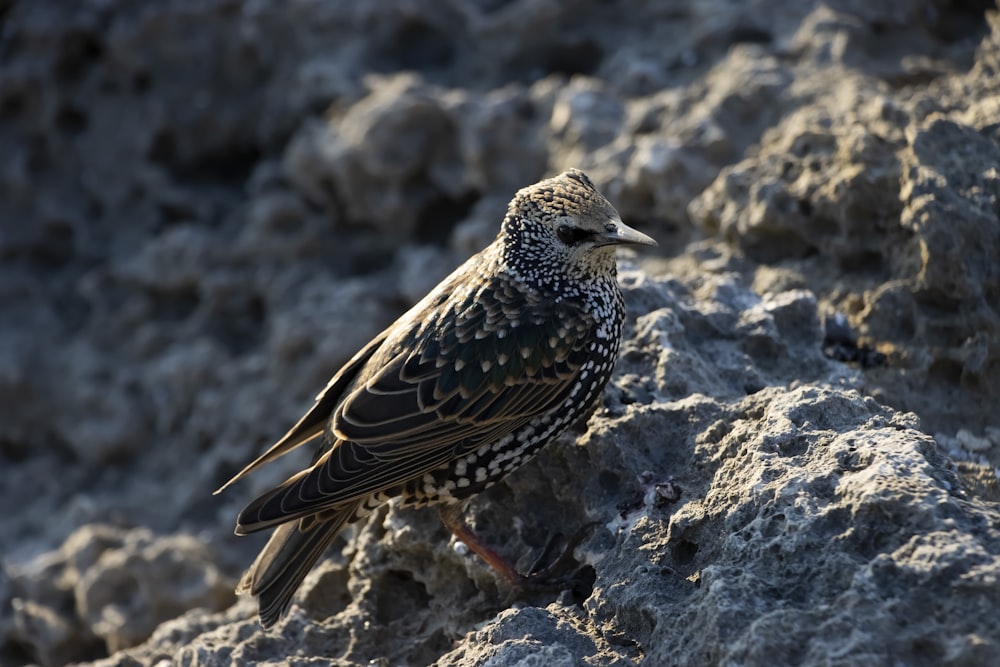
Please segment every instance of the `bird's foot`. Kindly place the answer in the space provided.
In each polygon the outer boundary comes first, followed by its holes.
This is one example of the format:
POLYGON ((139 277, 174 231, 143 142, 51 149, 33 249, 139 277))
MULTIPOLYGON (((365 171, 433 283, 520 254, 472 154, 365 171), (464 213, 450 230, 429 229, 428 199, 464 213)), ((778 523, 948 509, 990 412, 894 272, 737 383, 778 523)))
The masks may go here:
POLYGON ((574 558, 574 551, 593 531, 600 522, 591 522, 578 529, 565 543, 557 553, 557 549, 563 540, 562 535, 558 533, 551 536, 542 551, 526 573, 519 575, 519 580, 513 580, 512 583, 522 588, 535 589, 543 588, 549 590, 575 587, 579 573, 574 558))
POLYGON ((563 537, 559 534, 553 534, 526 573, 522 573, 502 556, 482 541, 468 526, 459 512, 447 508, 440 511, 442 521, 455 537, 481 558, 506 580, 516 587, 528 590, 561 590, 574 585, 576 578, 575 562, 573 558, 574 549, 600 524, 595 522, 586 524, 575 533, 556 554, 563 537))

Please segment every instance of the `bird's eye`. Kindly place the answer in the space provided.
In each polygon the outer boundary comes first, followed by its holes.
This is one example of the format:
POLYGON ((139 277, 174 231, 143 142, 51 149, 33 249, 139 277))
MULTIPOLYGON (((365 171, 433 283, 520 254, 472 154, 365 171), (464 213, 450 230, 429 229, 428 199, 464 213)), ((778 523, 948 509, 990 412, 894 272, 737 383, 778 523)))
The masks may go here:
POLYGON ((560 225, 556 231, 558 238, 564 243, 568 245, 574 245, 585 239, 589 238, 594 235, 592 232, 568 225, 560 225))

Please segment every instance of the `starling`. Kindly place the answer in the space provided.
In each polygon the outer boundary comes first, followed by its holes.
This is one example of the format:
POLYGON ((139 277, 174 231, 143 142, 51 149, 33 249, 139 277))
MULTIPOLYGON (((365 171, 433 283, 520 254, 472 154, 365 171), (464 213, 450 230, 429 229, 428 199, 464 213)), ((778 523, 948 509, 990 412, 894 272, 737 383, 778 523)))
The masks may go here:
MULTIPOLYGON (((465 500, 503 479, 593 407, 613 371, 623 332, 624 302, 617 283, 615 247, 620 244, 657 245, 653 239, 623 224, 617 212, 582 171, 572 170, 519 190, 510 203, 496 240, 453 272, 416 305, 359 351, 330 381, 310 409, 277 443, 238 473, 217 493, 253 470, 315 439, 320 443, 311 465, 250 503, 238 516, 235 533, 242 535, 276 526, 272 537, 242 579, 236 591, 258 596, 260 624, 269 628, 286 612, 295 590, 340 530, 393 499, 404 508, 443 504, 442 518, 465 541, 472 537, 458 519, 465 500)), ((495 553, 469 545, 496 567, 495 553)), ((513 577, 517 572, 500 565, 503 574, 513 577)))

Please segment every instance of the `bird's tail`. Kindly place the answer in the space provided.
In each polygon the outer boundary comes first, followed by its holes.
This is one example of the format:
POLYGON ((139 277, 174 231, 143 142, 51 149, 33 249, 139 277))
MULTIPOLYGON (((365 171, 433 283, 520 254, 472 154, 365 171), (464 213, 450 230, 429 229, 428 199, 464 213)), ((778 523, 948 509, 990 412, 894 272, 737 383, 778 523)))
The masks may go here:
POLYGON ((261 552, 242 578, 236 590, 237 594, 247 593, 258 597, 258 614, 261 625, 265 628, 271 627, 287 612, 294 594, 307 574, 347 522, 355 516, 357 505, 353 504, 334 511, 326 510, 320 518, 313 516, 279 525, 261 552))

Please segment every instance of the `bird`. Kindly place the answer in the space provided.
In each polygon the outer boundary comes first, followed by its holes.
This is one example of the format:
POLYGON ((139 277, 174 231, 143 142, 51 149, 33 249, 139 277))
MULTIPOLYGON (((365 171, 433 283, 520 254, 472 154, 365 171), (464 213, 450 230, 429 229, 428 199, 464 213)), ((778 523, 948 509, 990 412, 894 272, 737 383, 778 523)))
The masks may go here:
POLYGON ((508 579, 523 577, 485 545, 479 545, 460 517, 469 499, 503 479, 579 419, 590 414, 613 372, 623 333, 626 307, 617 280, 616 249, 620 244, 657 245, 655 240, 623 223, 617 211, 581 170, 573 169, 518 190, 510 202, 495 239, 432 289, 425 297, 362 348, 332 377, 309 410, 283 437, 214 492, 219 493, 249 473, 307 443, 318 443, 311 465, 250 502, 237 516, 237 536, 274 528, 272 536, 242 578, 235 592, 257 597, 259 624, 268 629, 285 615, 302 580, 342 529, 391 501, 401 507, 439 506, 444 524, 508 579))

